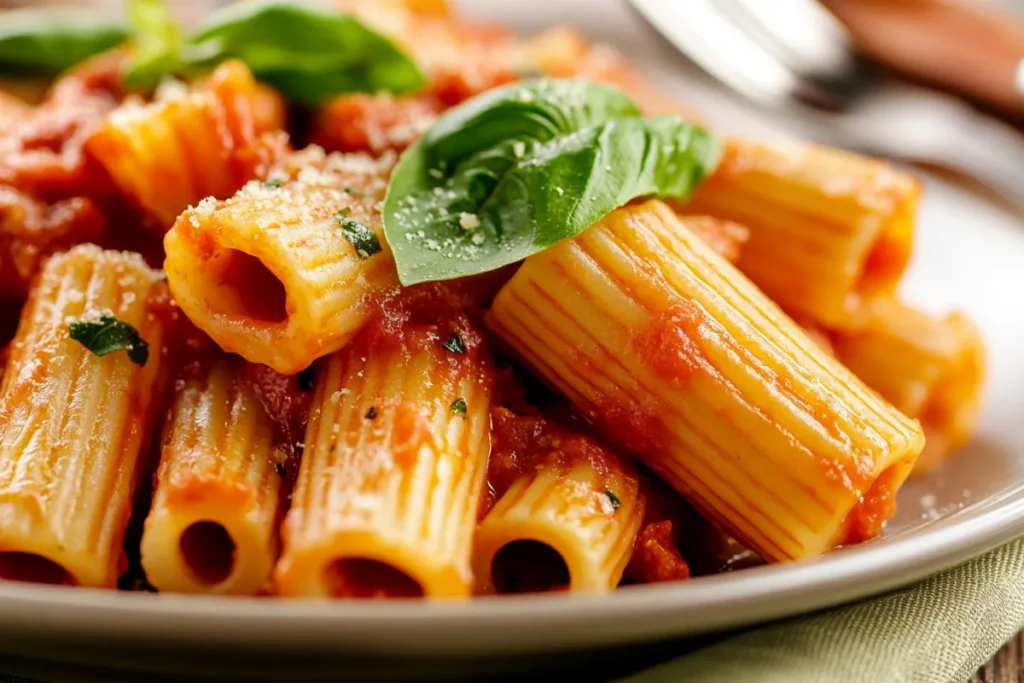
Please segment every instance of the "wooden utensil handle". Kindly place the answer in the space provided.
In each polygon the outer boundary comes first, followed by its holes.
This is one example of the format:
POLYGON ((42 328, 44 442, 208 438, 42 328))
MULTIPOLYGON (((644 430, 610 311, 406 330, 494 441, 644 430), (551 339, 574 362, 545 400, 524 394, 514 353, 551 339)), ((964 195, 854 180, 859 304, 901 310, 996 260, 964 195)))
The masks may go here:
POLYGON ((821 0, 847 26, 861 50, 874 59, 910 76, 956 92, 1002 112, 1011 118, 1024 120, 1024 94, 1018 88, 1018 70, 1024 62, 1024 27, 1017 18, 982 10, 954 0, 821 0))

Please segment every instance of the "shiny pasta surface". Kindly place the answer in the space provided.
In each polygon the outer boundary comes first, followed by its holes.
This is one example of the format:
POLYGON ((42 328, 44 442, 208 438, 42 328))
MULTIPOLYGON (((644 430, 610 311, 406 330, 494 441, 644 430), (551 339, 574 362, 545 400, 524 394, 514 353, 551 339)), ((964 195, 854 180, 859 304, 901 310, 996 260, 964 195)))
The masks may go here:
POLYGON ((590 44, 568 26, 526 38, 460 17, 441 0, 335 2, 404 50, 425 74, 423 87, 405 94, 352 92, 298 107, 243 60, 233 59, 143 93, 124 85, 131 47, 115 47, 54 78, 39 101, 0 91, 0 580, 162 592, 334 599, 464 600, 484 596, 561 591, 604 594, 634 584, 687 580, 733 568, 737 557, 777 563, 808 558, 882 535, 901 484, 956 453, 973 435, 985 373, 984 342, 962 312, 935 317, 901 302, 895 291, 912 253, 919 182, 884 162, 822 147, 723 138, 720 163, 688 199, 635 197, 572 237, 492 272, 402 286, 400 250, 386 240, 384 205, 396 165, 444 113, 496 88, 537 76, 613 84, 647 116, 671 116, 715 130, 674 93, 659 91, 614 50, 590 44))

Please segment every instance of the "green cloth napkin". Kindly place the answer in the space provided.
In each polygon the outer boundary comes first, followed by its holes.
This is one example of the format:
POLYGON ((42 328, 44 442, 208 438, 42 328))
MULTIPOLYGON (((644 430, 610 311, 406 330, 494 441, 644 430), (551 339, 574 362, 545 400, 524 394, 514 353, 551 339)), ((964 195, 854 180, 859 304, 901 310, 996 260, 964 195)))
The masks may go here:
POLYGON ((620 683, 954 683, 963 683, 1008 640, 1024 627, 1024 537, 913 586, 866 601, 780 622, 737 635, 624 679, 620 683))

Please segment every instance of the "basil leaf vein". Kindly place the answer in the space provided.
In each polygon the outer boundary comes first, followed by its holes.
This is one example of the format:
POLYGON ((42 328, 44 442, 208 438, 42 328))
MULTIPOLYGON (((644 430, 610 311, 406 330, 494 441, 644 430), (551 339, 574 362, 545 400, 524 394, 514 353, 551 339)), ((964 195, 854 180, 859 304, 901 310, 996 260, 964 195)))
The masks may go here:
POLYGON ((384 227, 403 285, 455 278, 490 271, 517 261, 579 233, 615 209, 640 196, 686 198, 717 163, 720 145, 711 134, 676 117, 643 118, 627 96, 612 87, 573 80, 563 81, 542 79, 490 91, 445 114, 401 159, 392 176, 384 206, 384 227))
POLYGON ((73 340, 77 341, 94 354, 101 357, 119 351, 126 351, 130 360, 137 365, 144 366, 149 358, 149 346, 133 326, 110 315, 103 315, 96 321, 84 321, 68 323, 69 335, 73 340))
POLYGON ((117 46, 126 40, 127 32, 122 24, 96 15, 67 8, 37 10, 20 10, 4 13, 0 22, 0 73, 22 76, 55 76, 83 60, 117 46))

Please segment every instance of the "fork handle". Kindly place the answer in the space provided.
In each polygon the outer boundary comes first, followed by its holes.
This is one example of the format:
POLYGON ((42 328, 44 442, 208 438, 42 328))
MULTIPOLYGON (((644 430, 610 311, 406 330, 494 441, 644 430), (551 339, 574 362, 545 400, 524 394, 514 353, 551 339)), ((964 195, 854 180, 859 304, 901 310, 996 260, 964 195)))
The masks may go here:
POLYGON ((1023 217, 1024 215, 1024 136, 1012 127, 996 119, 974 113, 967 113, 951 132, 948 144, 928 156, 915 160, 924 163, 932 163, 964 174, 975 179, 997 194, 1023 217))
POLYGON ((1024 26, 1016 17, 999 15, 952 0, 821 0, 847 26, 859 48, 871 57, 907 75, 958 93, 995 109, 1015 122, 1024 122, 1024 26))

